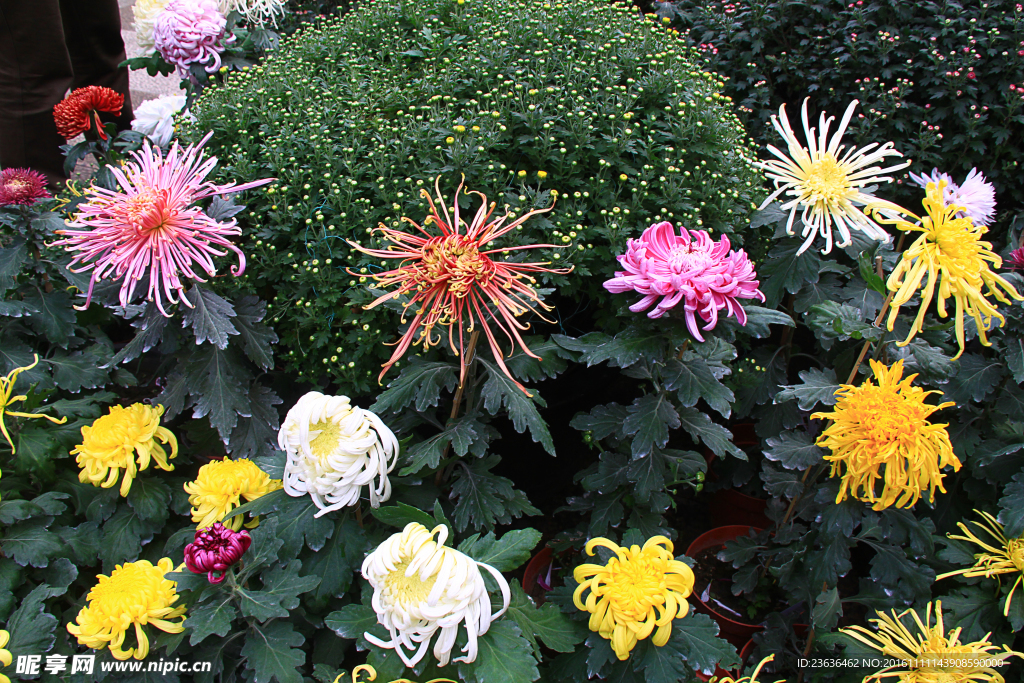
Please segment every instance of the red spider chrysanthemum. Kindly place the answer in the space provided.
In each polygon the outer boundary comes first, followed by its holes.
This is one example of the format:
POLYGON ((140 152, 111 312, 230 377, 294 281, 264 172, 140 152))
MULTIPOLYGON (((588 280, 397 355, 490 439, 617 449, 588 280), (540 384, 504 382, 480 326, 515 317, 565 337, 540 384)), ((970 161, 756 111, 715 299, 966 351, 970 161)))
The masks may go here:
POLYGON ((51 198, 50 194, 46 189, 46 178, 42 173, 26 168, 8 168, 0 172, 0 205, 31 205, 40 199, 51 198))
MULTIPOLYGON (((530 273, 568 274, 572 269, 548 269, 549 262, 520 263, 495 261, 493 255, 513 251, 557 246, 542 244, 485 249, 495 240, 518 227, 532 216, 550 211, 553 207, 531 211, 506 225, 508 214, 490 221, 495 206, 481 192, 467 192, 480 196, 482 204, 469 226, 461 219, 457 199, 464 186, 460 183, 453 205, 454 220, 440 192, 438 179, 435 187, 443 216, 426 190, 420 191, 430 204, 431 213, 421 226, 405 216, 401 219, 414 227, 422 236, 379 225, 373 232, 381 232, 392 244, 386 249, 366 249, 351 241, 353 248, 376 258, 402 260, 398 268, 371 276, 384 288, 397 285, 397 289, 377 299, 365 308, 370 309, 388 299, 410 294, 403 308, 415 310, 415 316, 380 375, 381 379, 415 341, 427 349, 441 340, 432 333, 437 325, 448 327, 449 345, 460 358, 460 383, 465 377, 464 331, 472 331, 478 320, 482 326, 496 361, 508 377, 516 382, 503 362, 504 356, 486 318, 491 319, 512 343, 534 358, 540 358, 529 350, 519 333, 529 328, 516 319, 528 312, 538 313, 536 306, 549 311, 532 285, 537 281, 530 273), (440 234, 429 233, 424 227, 433 224, 440 234), (457 327, 458 343, 454 340, 457 327)), ((517 386, 529 395, 525 388, 516 381, 517 386)))
POLYGON ((89 130, 94 118, 98 133, 102 139, 107 140, 98 112, 112 113, 119 116, 124 103, 124 96, 109 88, 98 86, 88 86, 73 91, 63 100, 54 106, 54 118, 58 132, 62 137, 69 140, 89 130))

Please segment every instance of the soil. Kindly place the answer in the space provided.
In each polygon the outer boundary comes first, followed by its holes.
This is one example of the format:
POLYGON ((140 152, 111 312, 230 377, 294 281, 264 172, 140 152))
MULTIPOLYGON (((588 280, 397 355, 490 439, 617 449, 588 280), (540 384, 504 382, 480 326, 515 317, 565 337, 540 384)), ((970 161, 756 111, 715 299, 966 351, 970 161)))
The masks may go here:
POLYGON ((731 589, 735 571, 731 564, 718 560, 717 555, 721 548, 715 547, 701 551, 695 555, 693 568, 695 576, 694 596, 699 597, 709 607, 720 614, 738 622, 753 624, 761 623, 772 611, 780 608, 777 591, 771 591, 768 596, 759 591, 753 595, 763 597, 764 604, 756 604, 744 596, 733 596, 731 589))

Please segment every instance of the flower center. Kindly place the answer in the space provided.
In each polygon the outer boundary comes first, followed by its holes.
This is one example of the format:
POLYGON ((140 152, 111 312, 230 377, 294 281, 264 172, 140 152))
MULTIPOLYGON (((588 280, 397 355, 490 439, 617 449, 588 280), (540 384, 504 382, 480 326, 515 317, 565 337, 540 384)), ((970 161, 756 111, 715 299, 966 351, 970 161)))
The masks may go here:
POLYGON ((20 193, 28 190, 31 188, 31 184, 21 179, 12 179, 7 182, 4 185, 5 190, 14 193, 20 193))
POLYGON ((310 450, 315 457, 322 461, 327 457, 333 454, 339 443, 341 436, 341 428, 339 423, 336 423, 331 420, 326 420, 311 425, 310 430, 319 430, 320 432, 315 438, 310 441, 310 450))
POLYGON ((135 444, 139 441, 145 426, 134 419, 129 410, 123 409, 103 416, 96 420, 92 426, 87 437, 86 444, 90 450, 107 454, 114 458, 120 454, 117 449, 134 450, 135 444))
POLYGON ((405 605, 418 604, 425 602, 436 582, 437 578, 436 574, 431 576, 425 581, 420 580, 418 573, 406 577, 406 571, 411 560, 405 559, 396 565, 395 570, 389 573, 384 582, 395 602, 405 605))
POLYGON ((665 571, 664 562, 657 558, 647 558, 640 556, 624 562, 614 558, 608 563, 607 592, 608 598, 617 609, 635 619, 641 619, 647 614, 652 606, 664 604, 665 584, 665 571))
POLYGON ((830 204, 835 202, 845 197, 849 189, 849 184, 847 174, 833 155, 828 154, 813 162, 808 170, 805 185, 811 194, 830 204))
POLYGON ((476 242, 464 235, 449 235, 432 239, 423 247, 423 260, 428 276, 432 283, 446 282, 447 290, 459 299, 465 297, 476 283, 484 287, 496 271, 495 267, 491 259, 480 253, 476 242))
POLYGON ((702 250, 692 251, 692 245, 681 244, 672 248, 668 256, 668 262, 673 271, 677 273, 699 271, 705 270, 713 262, 708 253, 702 250))
POLYGON ((109 615, 132 614, 142 611, 149 611, 154 598, 153 576, 144 569, 132 566, 127 566, 113 572, 108 579, 102 580, 91 589, 88 598, 99 610, 109 615))
POLYGON ((978 265, 981 248, 976 234, 969 229, 971 225, 969 219, 955 219, 941 221, 936 227, 933 223, 933 238, 941 253, 943 260, 954 276, 977 278, 978 265))
POLYGON ((920 421, 911 405, 900 395, 876 386, 861 386, 854 399, 855 403, 854 407, 862 428, 876 453, 881 454, 889 445, 907 440, 914 440, 917 434, 920 421))
POLYGON ((1009 540, 1006 547, 1006 553, 1008 557, 1019 571, 1024 572, 1024 539, 1018 538, 1009 540))
POLYGON ((166 205, 163 195, 156 189, 147 189, 127 199, 127 221, 138 231, 151 231, 160 228, 166 222, 165 209, 166 205))

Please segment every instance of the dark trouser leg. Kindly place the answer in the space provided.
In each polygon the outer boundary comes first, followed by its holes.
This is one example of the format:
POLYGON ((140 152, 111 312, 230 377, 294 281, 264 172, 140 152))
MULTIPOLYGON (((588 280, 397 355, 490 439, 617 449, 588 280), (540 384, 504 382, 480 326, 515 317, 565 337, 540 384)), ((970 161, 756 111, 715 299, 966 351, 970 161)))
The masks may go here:
POLYGON ((130 128, 133 117, 129 86, 129 70, 117 66, 126 59, 125 48, 122 38, 119 4, 117 0, 59 0, 66 44, 73 68, 74 76, 73 89, 94 85, 111 88, 124 96, 125 103, 120 116, 100 115, 105 121, 115 121, 121 130, 130 128))
POLYGON ((53 106, 62 99, 73 80, 73 69, 65 44, 58 0, 0 0, 0 167, 29 167, 45 173, 53 184, 64 182, 63 157, 58 148, 65 140, 57 133, 52 113, 53 106))

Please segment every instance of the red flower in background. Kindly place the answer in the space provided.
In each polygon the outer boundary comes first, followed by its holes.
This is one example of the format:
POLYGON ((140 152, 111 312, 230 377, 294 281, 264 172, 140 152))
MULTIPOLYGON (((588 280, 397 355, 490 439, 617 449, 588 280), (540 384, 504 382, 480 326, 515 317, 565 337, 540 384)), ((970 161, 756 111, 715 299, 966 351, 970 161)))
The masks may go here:
POLYGON ((42 173, 26 168, 8 168, 0 172, 0 205, 31 205, 40 199, 51 198, 50 194, 46 189, 46 178, 42 173))
POLYGON ((1024 247, 1021 247, 1010 252, 1009 258, 1005 263, 1005 267, 1014 270, 1024 270, 1024 247))
POLYGON ((124 96, 109 88, 98 86, 88 86, 73 91, 54 107, 54 117, 58 132, 62 137, 69 140, 89 130, 94 119, 101 139, 107 140, 98 112, 105 112, 119 115, 124 103, 124 96))
POLYGON ((247 531, 234 531, 217 522, 211 526, 196 531, 194 542, 187 545, 184 551, 185 564, 190 571, 200 574, 207 573, 209 582, 216 584, 223 581, 228 568, 238 562, 251 545, 252 540, 247 531))

